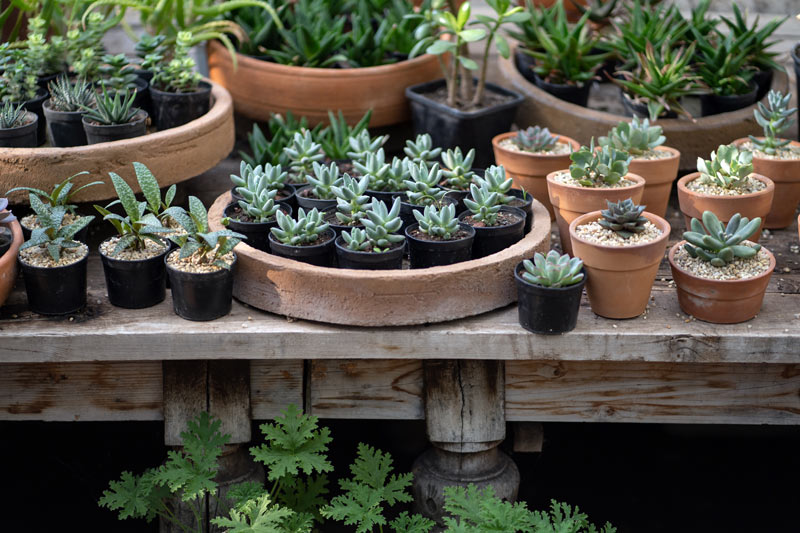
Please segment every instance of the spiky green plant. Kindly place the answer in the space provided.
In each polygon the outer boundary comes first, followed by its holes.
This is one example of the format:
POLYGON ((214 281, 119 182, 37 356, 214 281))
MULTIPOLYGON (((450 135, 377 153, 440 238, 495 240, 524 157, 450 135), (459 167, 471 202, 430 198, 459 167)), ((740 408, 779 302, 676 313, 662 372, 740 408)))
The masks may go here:
MULTIPOLYGON (((296 133, 309 130, 306 117, 296 119, 290 110, 285 115, 273 113, 268 123, 269 137, 262 131, 258 124, 254 124, 252 131, 247 135, 251 153, 240 151, 239 153, 243 160, 254 166, 270 163, 274 165, 280 164, 287 168, 289 164, 289 158, 284 149, 291 144, 296 133)), ((319 125, 310 130, 312 138, 316 137, 322 126, 319 125)))
POLYGON ((27 112, 23 104, 16 105, 9 101, 7 101, 0 108, 0 129, 9 129, 19 127, 23 125, 27 112))
POLYGON ((416 164, 424 163, 429 167, 434 165, 442 152, 441 148, 433 147, 432 137, 428 134, 419 134, 414 141, 410 140, 406 140, 406 145, 404 149, 405 154, 416 164))
POLYGON ((362 159, 353 159, 353 165, 354 169, 359 175, 368 177, 370 190, 379 190, 386 185, 386 176, 392 170, 390 164, 385 162, 385 153, 383 148, 379 148, 376 152, 367 152, 362 159))
POLYGON ((446 188, 466 191, 470 186, 476 174, 471 170, 476 154, 474 149, 470 149, 464 156, 459 146, 454 149, 449 149, 441 155, 443 167, 442 174, 444 179, 443 184, 446 188))
POLYGON ((439 169, 438 162, 429 167, 424 160, 417 163, 409 162, 408 169, 411 179, 404 181, 408 203, 419 206, 423 206, 437 204, 441 202, 447 192, 438 186, 442 179, 442 171, 439 169))
POLYGON ((507 204, 513 200, 513 196, 506 194, 511 190, 513 183, 512 178, 506 176, 506 172, 504 167, 499 165, 492 165, 485 170, 483 177, 475 176, 474 183, 481 187, 498 194, 500 203, 507 204))
POLYGON ((231 252, 238 243, 247 238, 245 235, 225 229, 211 232, 209 227, 207 210, 201 201, 195 196, 188 196, 189 212, 178 206, 172 206, 164 211, 165 215, 172 217, 186 232, 180 234, 174 233, 168 236, 180 249, 179 259, 186 259, 191 257, 200 264, 211 265, 229 270, 232 266, 224 260, 224 256, 231 252))
POLYGON ((95 107, 90 107, 83 105, 80 107, 85 113, 85 118, 103 125, 117 125, 129 123, 140 111, 140 109, 132 106, 136 95, 136 90, 129 92, 128 90, 116 92, 112 95, 108 93, 105 87, 103 87, 103 93, 96 98, 95 107))
POLYGON ((346 156, 354 161, 365 162, 367 155, 371 153, 375 153, 388 139, 388 135, 380 136, 372 138, 367 130, 363 128, 357 135, 348 137, 348 143, 350 148, 346 156))
POLYGON ((642 120, 634 116, 630 122, 621 122, 615 127, 610 130, 608 136, 599 138, 599 142, 600 146, 609 146, 621 151, 627 152, 634 156, 638 156, 653 150, 664 143, 666 139, 663 135, 663 130, 661 126, 657 125, 651 125, 647 118, 642 120))
POLYGON ((344 225, 357 225, 366 214, 366 205, 370 199, 365 193, 369 185, 369 179, 366 175, 359 180, 350 177, 348 174, 344 174, 341 185, 332 187, 332 190, 337 200, 337 205, 336 218, 344 225))
POLYGON ((64 205, 53 206, 44 203, 34 194, 30 194, 30 204, 38 220, 39 227, 33 230, 30 239, 19 248, 23 250, 37 246, 46 250, 53 261, 58 262, 64 250, 77 248, 83 245, 76 241, 72 238, 93 220, 94 216, 79 217, 70 224, 64 224, 64 217, 68 211, 64 205))
MULTIPOLYGON (((330 158, 334 160, 342 160, 348 158, 347 152, 351 150, 350 141, 350 137, 357 137, 362 131, 366 130, 372 115, 372 111, 370 108, 365 114, 354 126, 350 126, 344 116, 341 110, 335 115, 332 111, 328 111, 329 125, 319 130, 314 136, 321 146, 324 153, 330 158)), ((322 127, 319 124, 317 128, 322 127)))
POLYGON ((317 199, 326 200, 334 199, 336 197, 333 188, 343 185, 343 179, 340 175, 339 169, 336 163, 332 162, 327 166, 314 162, 313 165, 313 175, 306 175, 307 182, 312 185, 312 190, 314 195, 317 199))
POLYGON ((454 204, 448 204, 440 208, 430 205, 425 206, 424 211, 414 210, 413 213, 418 223, 420 231, 434 237, 438 237, 444 240, 450 240, 459 229, 459 222, 456 216, 454 204))
POLYGON ((607 209, 601 211, 601 217, 597 222, 603 227, 614 232, 622 238, 627 239, 631 237, 635 234, 642 233, 645 229, 648 219, 642 216, 646 206, 642 205, 636 205, 631 198, 617 202, 607 201, 607 209))
POLYGON ((556 288, 568 287, 581 281, 585 277, 582 271, 583 265, 582 260, 576 257, 570 258, 569 254, 560 254, 554 250, 550 250, 546 256, 538 252, 535 253, 533 262, 527 259, 523 260, 524 271, 520 276, 527 282, 545 287, 556 288))
POLYGON ((711 153, 711 161, 698 157, 697 168, 701 174, 699 178, 700 183, 714 185, 726 189, 733 189, 740 188, 747 184, 748 178, 753 171, 753 152, 742 150, 733 145, 720 145, 716 151, 711 153))
POLYGON ((284 148, 284 152, 287 156, 290 162, 290 168, 293 180, 297 183, 302 183, 305 178, 305 176, 313 172, 313 162, 320 162, 325 158, 325 154, 321 150, 321 145, 315 142, 310 131, 306 130, 301 133, 299 132, 295 133, 290 145, 284 148))
POLYGON ((589 147, 583 146, 577 151, 571 154, 572 163, 569 168, 571 177, 584 187, 597 187, 605 184, 612 185, 618 183, 628 172, 628 167, 633 158, 627 152, 619 150, 611 146, 604 146, 595 151, 594 137, 592 138, 589 147))
POLYGON ((299 208, 297 214, 297 218, 293 219, 281 211, 277 211, 276 216, 278 227, 271 228, 271 232, 277 240, 286 245, 297 246, 313 243, 319 240, 324 233, 329 229, 329 224, 323 221, 323 214, 315 208, 305 212, 303 208, 299 208))
POLYGON ((702 223, 697 219, 693 218, 690 225, 692 230, 683 233, 683 237, 687 242, 684 247, 691 257, 700 259, 707 262, 716 267, 722 267, 731 262, 737 257, 744 259, 754 257, 761 248, 760 244, 742 245, 741 243, 757 232, 761 224, 761 220, 759 217, 749 220, 738 213, 733 216, 725 227, 712 211, 705 211, 702 215, 702 223))
POLYGON ((83 108, 93 106, 95 102, 95 92, 91 84, 83 80, 78 80, 72 83, 66 75, 61 75, 48 84, 50 95, 50 105, 54 110, 64 112, 74 112, 79 111, 83 108))
POLYGON ((472 183, 470 188, 471 198, 464 198, 464 204, 472 214, 472 219, 478 222, 482 222, 487 226, 495 226, 500 212, 501 203, 500 201, 501 195, 490 190, 488 184, 480 187, 472 183))
POLYGON ((792 140, 779 138, 780 133, 789 128, 794 122, 793 117, 798 108, 788 108, 791 92, 784 95, 780 91, 769 90, 766 106, 763 102, 758 102, 757 107, 754 111, 754 116, 758 124, 764 129, 764 139, 759 139, 751 135, 749 137, 758 150, 770 155, 774 155, 783 147, 789 144, 792 140))
POLYGON ((751 82, 754 72, 753 67, 748 67, 750 48, 754 37, 750 32, 737 36, 730 32, 723 37, 715 35, 706 38, 697 30, 693 29, 695 41, 697 45, 696 56, 697 71, 703 81, 715 95, 741 95, 749 93, 752 89, 751 82))
POLYGON ((512 142, 521 150, 528 152, 548 152, 555 148, 560 137, 551 133, 547 127, 543 128, 537 125, 518 132, 517 135, 511 138, 512 142))

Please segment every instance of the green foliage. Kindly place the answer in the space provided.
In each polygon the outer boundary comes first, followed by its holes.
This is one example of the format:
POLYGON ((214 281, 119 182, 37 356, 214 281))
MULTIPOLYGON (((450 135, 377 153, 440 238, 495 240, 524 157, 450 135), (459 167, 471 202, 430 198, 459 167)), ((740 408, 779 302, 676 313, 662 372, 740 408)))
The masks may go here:
POLYGON ((385 162, 385 153, 383 148, 379 148, 376 152, 365 152, 363 159, 353 161, 353 166, 356 172, 363 177, 367 177, 369 181, 369 190, 383 190, 384 187, 388 186, 387 175, 393 170, 391 165, 385 162))
POLYGON ((513 186, 513 182, 512 178, 506 176, 505 167, 492 165, 485 170, 483 178, 475 175, 474 182, 478 187, 486 189, 491 192, 498 193, 500 204, 506 204, 512 201, 513 197, 507 194, 513 186))
POLYGON ((468 189, 474 178, 475 174, 471 169, 475 158, 475 149, 470 149, 464 156, 459 146, 454 149, 449 149, 442 154, 442 160, 443 168, 442 172, 443 180, 443 184, 448 188, 464 191, 468 189))
POLYGON ((753 34, 747 33, 736 36, 732 32, 722 36, 715 36, 708 39, 693 29, 697 45, 695 61, 697 65, 697 72, 702 80, 715 95, 740 95, 749 93, 753 88, 751 84, 754 70, 747 67, 749 59, 749 51, 753 38, 753 34))
POLYGON ((342 238, 348 249, 355 251, 366 251, 370 249, 371 244, 367 237, 366 230, 359 228, 354 228, 349 231, 343 231, 341 234, 342 238))
POLYGON ((342 160, 348 158, 348 153, 351 149, 350 138, 355 138, 359 136, 361 132, 366 130, 372 115, 372 111, 370 108, 365 114, 353 127, 349 126, 341 110, 335 116, 333 112, 328 111, 329 125, 318 131, 312 131, 312 134, 320 145, 324 153, 330 158, 334 160, 342 160))
POLYGON ((77 74, 79 78, 89 81, 97 79, 103 53, 102 39, 105 32, 121 20, 121 15, 117 17, 111 17, 108 21, 103 14, 97 12, 91 13, 84 13, 83 24, 73 23, 66 35, 67 62, 77 74))
POLYGON ((444 492, 445 496, 445 503, 444 508, 451 516, 444 516, 444 523, 448 531, 455 533, 483 533, 488 531, 506 533, 527 532, 533 530, 533 519, 532 514, 523 503, 515 503, 505 502, 496 497, 494 490, 490 485, 482 490, 470 483, 467 487, 446 487, 444 492))
POLYGON ((100 66, 98 70, 101 77, 100 84, 112 91, 117 91, 132 90, 136 88, 137 73, 123 52, 115 55, 105 54, 102 58, 103 65, 100 66))
POLYGON ((388 135, 372 138, 367 130, 363 129, 355 136, 351 136, 347 139, 351 150, 347 152, 347 156, 354 161, 365 162, 367 155, 375 152, 381 148, 388 138, 388 135))
POLYGON ((487 183, 482 187, 472 184, 470 190, 471 194, 471 198, 465 198, 464 203, 471 213, 474 221, 482 222, 487 226, 496 226, 501 205, 500 200, 501 195, 490 190, 487 183))
POLYGON ((407 164, 411 180, 404 180, 407 202, 413 205, 424 206, 439 204, 445 196, 446 191, 438 186, 442 179, 443 174, 436 162, 430 168, 424 161, 417 164, 411 163, 407 164))
POLYGON ((216 266, 220 268, 230 269, 231 265, 222 258, 242 240, 247 238, 243 235, 229 230, 209 231, 208 214, 206 209, 197 197, 189 196, 189 212, 178 206, 170 207, 163 212, 172 218, 185 230, 186 234, 173 234, 168 237, 180 248, 179 259, 186 259, 191 257, 197 263, 216 266))
POLYGON ((758 231, 761 224, 761 219, 757 217, 749 220, 738 213, 731 218, 726 227, 723 225, 712 211, 705 211, 702 216, 702 225, 698 219, 693 218, 691 222, 691 231, 684 232, 683 237, 687 242, 684 247, 691 257, 700 259, 707 262, 716 267, 722 267, 731 262, 738 257, 744 259, 754 257, 761 248, 759 244, 744 245, 740 244, 758 231))
POLYGON ((369 176, 364 176, 359 180, 351 178, 348 174, 344 174, 341 185, 332 187, 332 190, 337 200, 337 209, 336 216, 338 221, 343 225, 358 225, 360 221, 366 214, 366 204, 370 201, 369 197, 365 195, 369 185, 369 176))
POLYGON ((286 528, 289 518, 296 514, 291 510, 272 503, 269 494, 263 494, 252 500, 249 500, 235 507, 230 510, 230 518, 218 517, 211 520, 214 525, 224 529, 227 533, 287 533, 291 531, 311 531, 311 524, 307 523, 305 528, 301 529, 296 528, 290 529, 286 528))
POLYGON ((432 205, 425 206, 424 211, 414 210, 413 213, 419 225, 419 230, 433 237, 438 237, 444 240, 451 240, 460 227, 455 211, 455 207, 452 203, 439 208, 432 205))
POLYGON ((264 166, 259 165, 254 167, 244 161, 240 162, 240 175, 231 174, 230 178, 238 193, 246 199, 263 189, 279 191, 284 189, 288 174, 280 165, 273 165, 268 163, 264 166))
POLYGON ((83 80, 78 80, 72 84, 66 75, 60 75, 48 84, 50 95, 50 105, 55 111, 70 112, 74 112, 79 111, 86 107, 92 107, 95 102, 96 93, 91 84, 83 80))
POLYGON ((310 174, 313 170, 313 163, 322 161, 326 156, 321 150, 321 145, 315 142, 310 131, 306 130, 301 133, 296 131, 290 145, 284 148, 284 152, 290 161, 290 167, 292 175, 296 182, 301 182, 306 175, 310 174))
POLYGON ((140 36, 134 47, 134 51, 139 59, 140 66, 144 69, 149 70, 153 67, 155 61, 149 60, 148 57, 162 59, 165 53, 164 42, 167 36, 161 35, 152 35, 145 33, 140 36))
POLYGON ((238 204, 242 209, 242 211, 252 219, 252 222, 263 223, 270 221, 275 217, 275 213, 280 209, 280 205, 275 200, 278 190, 262 188, 253 194, 251 198, 239 201, 238 204))
POLYGON ((0 49, 0 64, 3 68, 0 77, 0 101, 21 104, 35 98, 39 92, 37 73, 40 65, 35 64, 33 58, 28 57, 24 49, 10 47, 10 43, 4 43, 0 49))
MULTIPOLYGON (((384 252, 389 250, 393 245, 404 241, 404 236, 395 234, 402 228, 402 221, 399 216, 401 203, 399 198, 395 198, 390 209, 381 201, 373 198, 370 207, 361 221, 364 227, 364 233, 368 243, 374 252, 384 252)), ((346 232, 342 232, 343 238, 346 232)))
POLYGON ((777 18, 763 24, 759 23, 759 17, 756 17, 752 25, 747 25, 747 18, 736 3, 731 3, 734 16, 733 20, 724 16, 719 17, 729 29, 729 33, 738 39, 742 36, 749 35, 753 37, 745 51, 747 56, 748 64, 764 70, 772 69, 785 70, 783 66, 774 59, 779 54, 768 50, 779 41, 769 41, 775 32, 789 17, 777 18))
POLYGON ((299 208, 297 214, 297 218, 293 219, 279 210, 276 213, 276 219, 279 226, 269 229, 277 240, 286 245, 297 246, 313 243, 319 240, 329 227, 328 223, 324 222, 322 213, 315 208, 307 212, 303 208, 299 208))
POLYGON ((61 36, 53 35, 48 39, 49 22, 39 15, 28 20, 28 35, 25 43, 27 50, 26 55, 28 60, 38 67, 37 75, 47 75, 62 72, 65 66, 66 50, 66 43, 61 36))
MULTIPOLYGON (((226 16, 239 26, 247 37, 237 43, 238 51, 243 54, 253 56, 262 56, 267 50, 279 48, 282 38, 279 31, 279 19, 274 18, 271 13, 259 7, 249 6, 235 10, 226 16)), ((267 0, 279 17, 283 18, 283 10, 289 8, 290 4, 281 0, 267 0)))
POLYGON ((726 189, 733 189, 742 187, 747 184, 748 178, 753 171, 753 152, 740 149, 733 145, 720 145, 716 152, 712 152, 710 160, 705 160, 699 157, 697 161, 697 169, 701 174, 698 179, 703 183, 717 186, 726 189))
POLYGON ((432 137, 427 134, 419 134, 414 141, 406 140, 406 145, 404 149, 405 154, 411 159, 414 164, 424 163, 430 167, 434 165, 442 152, 442 149, 433 147, 432 137))
POLYGON ((587 14, 590 21, 601 25, 606 24, 613 14, 618 4, 618 0, 592 0, 585 5, 575 0, 569 0, 572 5, 576 8, 581 15, 587 14))
POLYGON ((663 135, 663 129, 658 125, 651 126, 649 120, 646 118, 642 120, 634 116, 630 122, 621 122, 615 127, 610 130, 607 137, 600 137, 599 142, 600 146, 609 146, 621 151, 623 151, 635 156, 643 154, 653 150, 664 143, 666 139, 663 135))
POLYGON ((554 250, 550 250, 546 256, 538 252, 535 253, 533 262, 527 259, 523 260, 523 266, 525 271, 521 273, 521 277, 527 282, 545 287, 558 288, 571 286, 581 281, 585 275, 581 272, 583 265, 582 260, 576 257, 570 258, 569 254, 560 254, 554 250))
MULTIPOLYGON (((258 125, 254 123, 252 132, 247 135, 251 151, 251 155, 240 151, 241 158, 253 167, 269 163, 273 165, 281 165, 288 168, 289 158, 284 149, 290 145, 296 133, 302 133, 309 128, 305 116, 297 120, 290 111, 285 116, 273 113, 267 125, 270 135, 269 140, 258 125)), ((317 126, 311 132, 312 137, 317 134, 321 126, 317 126)))
POLYGON ((312 190, 315 197, 323 200, 336 198, 333 187, 341 187, 343 184, 343 179, 340 175, 338 166, 333 162, 327 167, 316 162, 313 162, 313 175, 306 175, 306 181, 312 185, 312 190))
POLYGON ((601 217, 597 222, 604 228, 613 231, 622 238, 627 239, 638 233, 642 233, 645 229, 648 219, 642 216, 645 206, 643 205, 636 205, 631 198, 615 202, 607 201, 607 209, 601 211, 601 217))
POLYGON ((83 171, 69 177, 54 186, 53 190, 49 193, 37 188, 25 187, 14 187, 5 194, 18 191, 26 191, 32 194, 45 204, 54 207, 63 206, 68 213, 74 214, 77 206, 70 203, 72 199, 76 194, 85 189, 92 186, 103 184, 103 181, 94 181, 81 186, 73 190, 74 184, 73 180, 78 176, 89 175, 89 172, 83 171))
POLYGON ((162 201, 160 187, 156 179, 150 170, 143 164, 139 162, 133 162, 134 170, 141 190, 146 201, 146 210, 156 216, 163 225, 172 220, 165 212, 171 205, 177 190, 176 184, 171 185, 167 190, 162 201))
POLYGON ((790 143, 791 139, 782 139, 777 136, 795 123, 793 117, 798 108, 788 108, 791 97, 791 92, 784 95, 778 91, 769 90, 766 106, 763 102, 758 102, 757 107, 754 111, 754 115, 757 122, 764 130, 764 139, 759 139, 751 135, 749 137, 757 149, 767 154, 774 155, 782 148, 790 143))
POLYGON ((85 118, 103 125, 115 125, 126 124, 132 121, 140 112, 139 108, 133 107, 133 103, 137 92, 135 89, 131 92, 127 90, 114 92, 113 95, 108 93, 104 85, 102 95, 98 95, 95 101, 95 107, 91 107, 84 105, 80 107, 85 113, 85 118))
POLYGON ((605 183, 611 185, 618 183, 628 172, 628 167, 633 157, 626 152, 619 150, 609 145, 604 146, 595 151, 594 138, 592 138, 589 147, 583 146, 570 156, 572 163, 569 169, 571 177, 585 187, 596 187, 605 183))
POLYGON ((511 138, 513 143, 521 150, 528 152, 549 152, 555 148, 560 137, 551 133, 547 127, 543 128, 537 125, 518 132, 517 135, 511 138))
POLYGON ((0 129, 9 129, 19 127, 24 125, 27 116, 27 112, 23 104, 16 105, 9 101, 0 106, 0 129))
POLYGON ((411 174, 409 168, 413 163, 406 157, 402 158, 394 157, 386 172, 380 178, 376 179, 370 174, 370 189, 374 191, 399 192, 405 190, 405 181, 409 179, 411 174))
POLYGON ((298 0, 294 8, 284 10, 284 27, 277 29, 282 39, 278 48, 268 50, 267 54, 280 64, 322 68, 332 66, 347 59, 340 51, 349 38, 345 33, 346 17, 333 13, 330 4, 325 0, 298 0))
POLYGON ((172 51, 172 56, 168 61, 164 60, 156 63, 152 67, 153 74, 152 84, 157 88, 164 91, 177 93, 192 92, 196 91, 202 76, 194 70, 197 64, 189 54, 189 49, 196 43, 190 31, 180 31, 177 35, 176 41, 172 51))
POLYGON ((30 194, 30 205, 36 215, 40 227, 33 230, 30 239, 21 246, 20 251, 37 246, 46 249, 53 261, 58 262, 64 249, 73 249, 83 245, 76 241, 72 238, 93 220, 93 216, 80 217, 70 224, 64 224, 64 217, 68 211, 64 205, 52 206, 44 203, 34 194, 30 194))
POLYGON ((407 512, 403 512, 389 524, 392 529, 395 533, 428 533, 434 529, 435 522, 419 515, 411 515, 407 512))

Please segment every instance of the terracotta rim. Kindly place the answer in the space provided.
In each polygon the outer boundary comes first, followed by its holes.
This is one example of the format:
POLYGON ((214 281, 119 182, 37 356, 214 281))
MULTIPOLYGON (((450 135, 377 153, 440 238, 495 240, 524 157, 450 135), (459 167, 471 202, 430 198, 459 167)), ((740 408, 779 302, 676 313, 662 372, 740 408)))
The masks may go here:
POLYGON ((570 238, 577 240, 589 246, 605 250, 611 253, 621 250, 627 251, 640 249, 654 245, 662 241, 668 241, 671 230, 671 225, 663 218, 647 211, 642 213, 650 222, 655 224, 662 232, 658 238, 644 243, 623 247, 606 245, 592 242, 582 238, 577 235, 576 230, 577 226, 585 223, 594 221, 600 218, 602 212, 599 210, 584 214, 578 217, 571 222, 569 228, 570 238))
POLYGON ((680 151, 674 148, 664 145, 660 145, 654 148, 654 150, 659 151, 666 151, 670 152, 671 156, 670 157, 654 159, 638 158, 634 157, 634 161, 635 161, 639 164, 643 164, 647 165, 652 164, 656 164, 671 161, 675 159, 679 159, 681 155, 680 151))
POLYGON ((569 170, 567 169, 557 171, 551 172, 546 176, 546 180, 550 183, 554 184, 555 186, 579 190, 591 190, 595 191, 600 190, 612 190, 616 191, 632 189, 637 187, 646 185, 646 180, 641 176, 630 172, 622 178, 636 182, 632 185, 621 187, 608 188, 598 187, 582 187, 555 181, 555 177, 556 175, 569 170))
MULTIPOLYGON (((493 147, 500 152, 532 158, 540 159, 548 159, 567 156, 571 154, 535 154, 524 152, 518 152, 510 150, 501 146, 499 143, 508 138, 515 136, 518 132, 507 132, 495 136, 492 140, 493 147)), ((557 142, 565 144, 570 144, 573 150, 576 151, 580 149, 580 143, 570 137, 554 133, 551 135, 558 135, 559 139, 557 142)))
MULTIPOLYGON (((753 153, 754 159, 758 159, 763 161, 778 162, 788 162, 798 164, 800 164, 800 159, 775 159, 758 157, 754 151, 753 153)), ((740 138, 733 141, 732 144, 739 146, 751 140, 748 138, 740 138)), ((790 139, 789 147, 790 146, 800 147, 800 142, 790 139)), ((757 139, 764 139, 764 136, 756 136, 757 139)))
POLYGON ((673 268, 689 277, 711 284, 732 285, 750 283, 756 280, 771 276, 776 266, 776 260, 773 253, 763 245, 762 248, 768 253, 770 260, 770 264, 769 268, 765 273, 749 278, 734 280, 718 280, 701 277, 687 270, 680 267, 674 260, 674 254, 688 241, 681 240, 670 248, 668 256, 669 264, 673 268))

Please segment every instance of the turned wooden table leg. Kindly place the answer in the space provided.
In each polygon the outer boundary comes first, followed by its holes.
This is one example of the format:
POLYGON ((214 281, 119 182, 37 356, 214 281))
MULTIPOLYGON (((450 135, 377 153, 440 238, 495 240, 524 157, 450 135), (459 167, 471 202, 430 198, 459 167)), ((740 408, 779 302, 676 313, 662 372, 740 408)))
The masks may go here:
POLYGON ((499 497, 512 501, 516 499, 519 483, 519 471, 511 459, 497 447, 505 439, 506 429, 504 406, 504 365, 503 361, 451 360, 445 361, 425 360, 424 364, 425 410, 427 433, 433 447, 418 458, 413 467, 415 510, 440 521, 443 513, 443 488, 450 486, 465 486, 471 482, 481 488, 491 484, 499 497))

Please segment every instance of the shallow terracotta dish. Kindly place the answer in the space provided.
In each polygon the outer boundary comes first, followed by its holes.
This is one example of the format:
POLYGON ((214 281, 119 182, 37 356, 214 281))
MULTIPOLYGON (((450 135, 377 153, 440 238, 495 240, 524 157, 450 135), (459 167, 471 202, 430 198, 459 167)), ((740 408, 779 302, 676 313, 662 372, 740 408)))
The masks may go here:
MULTIPOLYGON (((414 270, 369 271, 318 267, 279 257, 253 248, 242 242, 236 246, 238 265, 234 280, 233 294, 236 299, 262 310, 292 317, 331 323, 364 326, 390 326, 441 322, 480 314, 516 302, 517 295, 513 272, 516 265, 524 258, 532 258, 535 252, 546 253, 550 246, 550 221, 548 213, 541 203, 533 201, 533 229, 519 242, 493 255, 452 265, 414 270)), ((221 220, 223 211, 230 201, 230 193, 225 193, 216 200, 208 213, 212 230, 222 229, 221 220)))
POLYGON ((13 241, 10 247, 7 251, 0 259, 0 306, 2 306, 12 289, 16 280, 18 267, 17 258, 19 249, 23 242, 23 236, 21 226, 17 220, 10 223, 1 224, 11 229, 13 236, 13 241))

